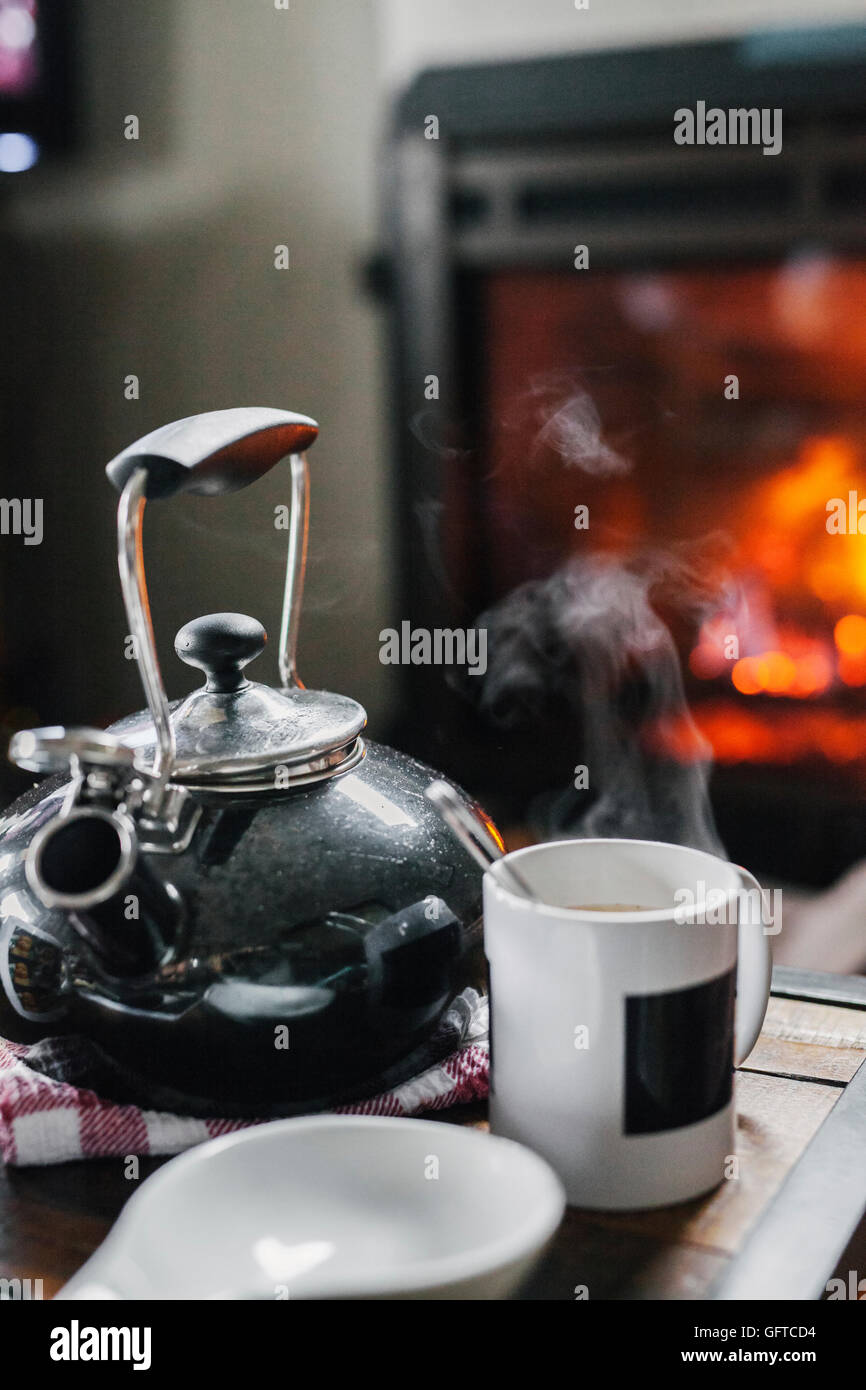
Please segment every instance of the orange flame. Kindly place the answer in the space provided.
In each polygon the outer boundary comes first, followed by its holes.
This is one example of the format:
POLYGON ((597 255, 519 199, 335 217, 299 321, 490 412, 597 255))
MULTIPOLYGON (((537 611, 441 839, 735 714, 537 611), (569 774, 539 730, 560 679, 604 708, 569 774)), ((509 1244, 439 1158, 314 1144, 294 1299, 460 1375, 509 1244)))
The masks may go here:
POLYGON ((866 685, 866 616, 857 609, 866 607, 866 532, 861 536, 857 487, 866 478, 851 440, 830 435, 807 440, 794 464, 755 486, 746 500, 738 552, 744 569, 744 588, 752 611, 721 622, 717 617, 704 626, 688 661, 693 675, 706 681, 727 677, 739 695, 812 699, 840 682, 849 686, 866 685), (737 628, 737 655, 727 653, 725 628, 737 628), (839 512, 845 520, 841 528, 829 522, 839 512))

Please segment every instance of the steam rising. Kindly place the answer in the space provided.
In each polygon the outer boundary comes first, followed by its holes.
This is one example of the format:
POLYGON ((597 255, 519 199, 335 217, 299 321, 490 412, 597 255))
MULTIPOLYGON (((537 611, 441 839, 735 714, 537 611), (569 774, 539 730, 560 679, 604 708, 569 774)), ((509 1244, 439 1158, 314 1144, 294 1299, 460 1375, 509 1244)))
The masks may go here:
MULTIPOLYGON (((524 584, 477 621, 488 630, 489 663, 481 694, 481 708, 496 722, 505 726, 544 720, 554 698, 574 712, 573 764, 587 768, 588 788, 571 785, 540 808, 540 830, 548 836, 616 836, 668 840, 724 854, 714 825, 707 789, 712 754, 688 711, 677 647, 665 617, 694 625, 728 602, 711 575, 726 542, 716 535, 693 547, 673 546, 623 557, 597 553, 574 558, 548 579, 524 584)), ((553 448, 565 465, 600 477, 628 472, 631 463, 603 440, 599 415, 586 391, 577 388, 563 396, 562 381, 533 384, 529 400, 539 422, 529 461, 543 448, 553 448)))
POLYGON ((631 462, 603 439, 601 422, 597 408, 588 392, 571 381, 554 376, 534 380, 521 405, 530 407, 538 427, 532 449, 533 460, 543 448, 553 449, 566 467, 575 468, 598 477, 620 475, 630 470, 631 462))
POLYGON ((508 724, 528 717, 542 719, 553 691, 565 697, 574 712, 574 763, 587 766, 588 790, 569 787, 539 811, 545 835, 612 836, 666 840, 722 853, 706 791, 712 752, 694 724, 686 704, 679 658, 671 632, 652 604, 668 587, 682 585, 679 596, 685 608, 695 611, 707 600, 704 587, 687 554, 646 556, 628 567, 607 556, 573 560, 548 580, 528 582, 478 621, 488 629, 488 665, 480 706, 499 723, 508 724))

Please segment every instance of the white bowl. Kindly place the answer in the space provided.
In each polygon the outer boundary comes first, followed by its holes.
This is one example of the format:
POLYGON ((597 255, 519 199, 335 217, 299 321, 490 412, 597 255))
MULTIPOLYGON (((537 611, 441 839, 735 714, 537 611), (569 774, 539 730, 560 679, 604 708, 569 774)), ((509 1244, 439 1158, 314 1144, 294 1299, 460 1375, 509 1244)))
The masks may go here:
POLYGON ((151 1176, 131 1198, 105 1242, 57 1296, 62 1299, 381 1298, 504 1298, 513 1292, 531 1270, 561 1220, 566 1198, 560 1181, 545 1161, 519 1144, 466 1127, 409 1119, 325 1116, 281 1121, 245 1130, 188 1151, 151 1176))

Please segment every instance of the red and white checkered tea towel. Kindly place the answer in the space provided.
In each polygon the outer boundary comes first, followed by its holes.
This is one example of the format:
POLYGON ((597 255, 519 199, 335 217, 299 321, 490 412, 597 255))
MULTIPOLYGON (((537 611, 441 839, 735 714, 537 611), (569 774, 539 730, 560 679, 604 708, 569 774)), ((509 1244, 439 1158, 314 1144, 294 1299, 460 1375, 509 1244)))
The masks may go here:
MULTIPOLYGON (((94 1157, 174 1154, 204 1141, 262 1121, 193 1118, 104 1101, 93 1091, 47 1077, 27 1064, 28 1047, 0 1039, 0 1153, 7 1164, 22 1166, 49 1164, 94 1157)), ((338 1113, 407 1116, 484 1098, 487 1094, 489 1058, 487 998, 466 989, 446 1016, 453 1028, 457 1019, 459 1044, 452 1052, 405 1083, 367 1100, 336 1108, 338 1113)))

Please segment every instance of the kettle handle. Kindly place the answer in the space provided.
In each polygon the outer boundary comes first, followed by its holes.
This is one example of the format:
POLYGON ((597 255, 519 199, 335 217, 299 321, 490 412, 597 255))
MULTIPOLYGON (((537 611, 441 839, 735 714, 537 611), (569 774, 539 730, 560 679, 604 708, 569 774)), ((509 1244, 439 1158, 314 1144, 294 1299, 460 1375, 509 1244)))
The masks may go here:
POLYGON ((290 456, 291 496, 287 570, 284 589, 279 650, 279 672, 283 687, 301 687, 296 668, 296 654, 305 567, 308 523, 307 465, 303 452, 317 438, 318 425, 308 417, 270 408, 241 408, 211 412, 174 422, 146 435, 121 452, 107 465, 106 474, 121 494, 117 514, 119 571, 125 607, 147 702, 156 732, 156 751, 151 774, 156 785, 154 800, 157 805, 171 775, 176 749, 166 694, 157 657, 144 567, 142 542, 143 516, 146 500, 187 492, 217 496, 238 490, 261 477, 284 456, 290 456))
POLYGON ((243 488, 264 475, 283 457, 304 452, 317 439, 318 425, 309 417, 273 408, 243 407, 204 413, 164 425, 128 446, 106 466, 106 474, 120 493, 134 472, 143 469, 148 477, 144 496, 149 500, 185 492, 219 496, 243 488))

